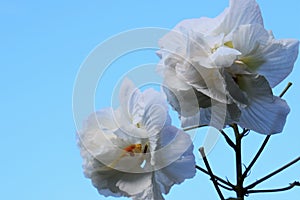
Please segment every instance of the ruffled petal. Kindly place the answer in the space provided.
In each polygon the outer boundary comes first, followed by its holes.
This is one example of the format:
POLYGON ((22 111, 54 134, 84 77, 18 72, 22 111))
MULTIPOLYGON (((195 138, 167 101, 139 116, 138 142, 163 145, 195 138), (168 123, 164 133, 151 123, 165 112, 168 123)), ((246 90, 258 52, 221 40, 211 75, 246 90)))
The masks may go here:
MULTIPOLYGON (((113 109, 109 108, 105 108, 107 109, 101 109, 101 110, 96 112, 97 119, 97 123, 102 127, 106 129, 112 130, 112 131, 117 129, 118 127, 116 121, 116 117, 115 117, 113 109)), ((92 119, 90 118, 90 123, 92 119)), ((88 126, 91 127, 91 124, 88 126)))
POLYGON ((197 91, 193 88, 192 88, 188 90, 178 90, 175 88, 170 88, 164 87, 164 91, 167 96, 168 102, 170 103, 174 110, 176 110, 180 116, 190 116, 195 114, 198 113, 200 107, 201 107, 205 108, 210 106, 211 104, 211 99, 207 96, 198 91, 197 91))
POLYGON ((267 31, 262 26, 258 24, 252 25, 245 25, 241 26, 234 32, 232 41, 234 48, 238 49, 242 54, 239 59, 248 66, 249 70, 260 74, 266 77, 271 87, 275 87, 279 83, 292 71, 294 64, 298 55, 299 44, 298 40, 289 39, 283 40, 275 40, 271 34, 267 31))
POLYGON ((272 40, 269 45, 260 52, 264 57, 265 62, 257 69, 257 73, 258 73, 266 77, 271 87, 275 87, 277 85, 284 79, 289 75, 292 70, 298 55, 299 45, 299 40, 287 39, 285 40, 272 40))
MULTIPOLYGON (((156 182, 163 186, 162 188, 161 186, 161 191, 166 194, 167 194, 172 186, 173 185, 182 183, 185 179, 192 178, 194 177, 196 172, 195 165, 195 158, 193 154, 193 145, 189 145, 189 146, 181 156, 176 161, 156 172, 155 171, 155 176, 156 182)), ((173 148, 176 148, 175 144, 173 148)), ((178 147, 182 149, 182 146, 178 147)), ((188 137, 187 140, 189 140, 188 137)), ((190 143, 190 141, 187 142, 190 143)))
POLYGON ((233 32, 232 43, 233 43, 233 47, 242 53, 242 54, 241 58, 253 55, 259 54, 261 53, 257 51, 261 48, 265 47, 271 38, 271 37, 267 31, 266 31, 262 25, 258 24, 249 24, 247 25, 243 25, 239 26, 237 30, 233 32))
POLYGON ((133 98, 133 96, 137 96, 139 92, 135 87, 132 81, 127 78, 125 78, 122 83, 120 88, 119 97, 120 108, 122 109, 122 112, 121 112, 123 116, 124 117, 128 119, 128 121, 131 121, 132 119, 130 112, 130 107, 131 109, 134 105, 134 102, 136 102, 132 100, 137 98, 133 98))
POLYGON ((228 92, 226 88, 226 83, 224 78, 219 69, 214 68, 210 69, 206 68, 197 68, 199 76, 203 77, 205 85, 203 85, 203 82, 197 83, 199 82, 191 82, 190 85, 192 85, 195 89, 209 97, 217 101, 224 103, 229 104, 233 102, 232 99, 228 98, 228 92))
POLYGON ((238 120, 241 114, 240 110, 236 104, 225 104, 218 102, 212 101, 212 107, 201 109, 200 108, 200 112, 193 116, 187 116, 189 117, 182 116, 181 119, 181 126, 184 128, 199 126, 211 126, 219 130, 224 128, 225 126, 234 122, 238 120))
POLYGON ((122 173, 115 170, 98 170, 101 169, 101 165, 98 166, 100 167, 94 167, 94 171, 90 177, 93 185, 98 190, 99 194, 101 194, 107 197, 108 196, 112 196, 117 197, 124 196, 128 197, 128 195, 126 192, 120 191, 116 185, 116 184, 120 178, 123 174, 122 173))
POLYGON ((152 184, 141 193, 140 193, 137 195, 133 196, 132 200, 145 200, 143 199, 152 200, 164 200, 163 195, 162 197, 162 192, 160 188, 160 186, 155 180, 154 173, 152 176, 152 184))
POLYGON ((178 77, 175 71, 176 70, 166 69, 164 73, 164 85, 171 86, 173 87, 171 88, 177 88, 179 90, 187 90, 191 88, 191 86, 189 85, 184 81, 178 77))
MULTIPOLYGON (((169 165, 179 159, 179 160, 183 158, 183 156, 188 154, 189 155, 194 156, 192 155, 193 145, 190 136, 181 130, 177 129, 178 128, 171 126, 169 126, 164 128, 160 136, 158 143, 159 144, 155 150, 151 161, 153 165, 157 168, 165 167, 169 165)), ((194 163, 188 162, 186 162, 187 166, 194 163)))
POLYGON ((228 13, 228 9, 225 9, 221 14, 214 18, 202 17, 201 18, 187 19, 180 22, 174 29, 175 30, 180 31, 184 32, 183 31, 187 32, 187 30, 191 30, 191 32, 200 33, 206 35, 210 35, 222 22, 228 13))
POLYGON ((225 33, 225 35, 229 34, 241 25, 246 24, 259 24, 263 25, 263 20, 262 18, 260 9, 258 5, 255 0, 231 0, 230 2, 228 14, 225 17, 223 21, 220 25, 219 28, 217 28, 215 32, 219 33, 221 32, 225 33))
POLYGON ((152 186, 152 174, 151 172, 149 173, 145 173, 141 174, 137 173, 127 173, 125 174, 117 181, 116 186, 122 191, 126 192, 129 196, 133 197, 137 195, 142 195, 139 193, 144 193, 146 189, 152 186))
POLYGON ((204 66, 209 68, 213 66, 214 67, 220 68, 227 67, 231 66, 233 63, 241 53, 238 50, 231 48, 223 46, 224 47, 219 47, 213 54, 209 56, 209 60, 211 61, 211 65, 209 66, 204 66))

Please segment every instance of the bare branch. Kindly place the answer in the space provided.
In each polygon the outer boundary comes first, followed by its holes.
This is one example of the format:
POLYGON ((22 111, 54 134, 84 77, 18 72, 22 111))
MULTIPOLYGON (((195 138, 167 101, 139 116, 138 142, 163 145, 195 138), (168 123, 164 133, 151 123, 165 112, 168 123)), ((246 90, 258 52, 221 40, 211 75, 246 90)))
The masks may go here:
POLYGON ((198 125, 194 126, 186 127, 181 130, 186 131, 187 131, 199 128, 209 126, 207 125, 198 125))
MULTIPOLYGON (((227 185, 228 186, 233 189, 235 187, 231 182, 230 184, 229 180, 226 181, 218 176, 214 175, 214 178, 218 181, 222 183, 227 185)), ((210 176, 209 172, 201 167, 197 165, 196 164, 196 169, 197 169, 202 172, 210 176)))
POLYGON ((292 84, 290 81, 285 88, 281 93, 279 96, 280 98, 284 96, 284 95, 292 85, 292 84))
POLYGON ((216 190, 221 200, 225 200, 225 199, 221 191, 217 182, 213 173, 211 169, 208 161, 206 157, 205 150, 204 152, 204 147, 200 147, 200 149, 199 150, 205 164, 209 174, 216 190))
POLYGON ((219 186, 227 190, 231 191, 235 190, 234 189, 225 185, 221 183, 217 182, 219 186))
POLYGON ((236 147, 235 144, 233 142, 230 138, 223 130, 219 130, 220 132, 224 137, 229 146, 233 148, 235 151, 236 147))
POLYGON ((244 188, 248 190, 249 189, 253 188, 257 185, 266 180, 279 173, 289 167, 296 163, 300 160, 300 155, 299 157, 290 162, 282 167, 269 174, 258 180, 246 187, 244 188))
POLYGON ((258 151, 253 159, 249 165, 244 172, 242 176, 244 180, 246 178, 249 172, 253 166, 256 162, 259 157, 263 151, 270 138, 271 135, 267 135, 264 141, 258 151))
POLYGON ((256 190, 250 190, 246 191, 249 193, 247 194, 254 193, 263 193, 276 192, 280 192, 289 190, 295 187, 296 186, 300 186, 300 182, 296 181, 292 183, 291 182, 289 186, 281 188, 276 189, 272 189, 256 190))

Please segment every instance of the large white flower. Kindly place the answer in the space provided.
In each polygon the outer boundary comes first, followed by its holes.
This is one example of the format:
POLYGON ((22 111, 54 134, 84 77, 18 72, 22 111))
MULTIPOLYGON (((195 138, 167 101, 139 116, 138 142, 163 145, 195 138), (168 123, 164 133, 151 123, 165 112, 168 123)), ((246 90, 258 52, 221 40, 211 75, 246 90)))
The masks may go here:
POLYGON ((157 200, 164 199, 162 193, 167 194, 174 184, 179 184, 188 178, 192 178, 195 174, 195 162, 193 152, 193 146, 189 135, 171 125, 171 121, 168 112, 168 108, 164 96, 160 93, 152 89, 148 89, 143 92, 139 91, 129 79, 125 79, 121 86, 119 97, 121 106, 117 110, 107 109, 103 109, 90 115, 86 121, 83 128, 79 133, 79 144, 84 163, 83 166, 85 176, 91 179, 93 184, 98 190, 100 194, 107 196, 123 196, 130 197, 137 200, 145 199, 150 200, 157 200))
POLYGON ((211 125, 221 128, 228 123, 237 123, 243 127, 248 128, 260 133, 269 134, 281 132, 290 109, 285 101, 273 96, 271 89, 279 83, 291 72, 298 53, 299 41, 291 39, 276 40, 270 31, 264 29, 263 22, 259 8, 255 0, 231 0, 229 8, 215 18, 207 18, 191 19, 182 21, 169 33, 162 38, 159 42, 161 49, 157 54, 162 58, 158 68, 164 77, 168 99, 174 107, 182 116, 183 126, 211 123, 211 125), (212 112, 212 107, 222 105, 226 112, 216 110, 212 112))

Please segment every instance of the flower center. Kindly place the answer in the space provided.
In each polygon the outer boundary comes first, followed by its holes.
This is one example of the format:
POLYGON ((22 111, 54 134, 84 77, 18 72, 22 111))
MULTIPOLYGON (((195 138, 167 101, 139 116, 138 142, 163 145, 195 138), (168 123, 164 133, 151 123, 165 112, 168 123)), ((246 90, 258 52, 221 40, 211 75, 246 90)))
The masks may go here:
POLYGON ((109 165, 110 168, 114 168, 116 165, 122 158, 127 156, 128 154, 133 157, 137 154, 141 154, 139 153, 145 154, 147 153, 149 148, 149 144, 147 142, 143 147, 143 145, 139 143, 137 144, 132 144, 123 148, 124 152, 115 160, 109 165))
POLYGON ((130 145, 126 147, 122 150, 126 151, 124 152, 125 154, 128 153, 131 155, 129 156, 134 156, 135 153, 141 153, 142 151, 142 144, 133 144, 131 145, 130 145))
POLYGON ((136 126, 137 128, 141 128, 141 123, 137 123, 136 126))
POLYGON ((211 47, 211 51, 212 55, 216 50, 217 52, 217 50, 220 46, 216 44, 212 49, 211 47))

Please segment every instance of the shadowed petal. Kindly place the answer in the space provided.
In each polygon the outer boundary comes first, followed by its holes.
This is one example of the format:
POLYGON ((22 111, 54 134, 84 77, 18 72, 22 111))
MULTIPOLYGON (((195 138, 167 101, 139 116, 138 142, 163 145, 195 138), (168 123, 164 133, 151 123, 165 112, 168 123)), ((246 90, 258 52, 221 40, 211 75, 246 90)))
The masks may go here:
POLYGON ((285 101, 277 97, 274 97, 274 100, 271 102, 264 101, 263 99, 255 99, 251 102, 251 106, 247 107, 242 110, 242 114, 238 123, 241 127, 250 129, 263 134, 271 134, 283 132, 282 131, 286 121, 286 118, 290 110, 289 107, 285 101))
POLYGON ((278 97, 273 96, 272 91, 269 85, 267 80, 262 76, 256 75, 245 75, 241 77, 240 76, 239 81, 242 86, 241 86, 247 93, 250 99, 250 105, 242 109, 241 108, 242 113, 238 123, 241 127, 250 129, 263 134, 272 134, 281 132, 285 123, 288 114, 290 110, 286 102, 278 97))

